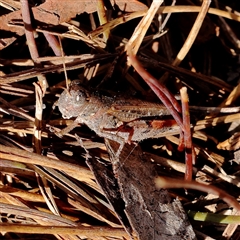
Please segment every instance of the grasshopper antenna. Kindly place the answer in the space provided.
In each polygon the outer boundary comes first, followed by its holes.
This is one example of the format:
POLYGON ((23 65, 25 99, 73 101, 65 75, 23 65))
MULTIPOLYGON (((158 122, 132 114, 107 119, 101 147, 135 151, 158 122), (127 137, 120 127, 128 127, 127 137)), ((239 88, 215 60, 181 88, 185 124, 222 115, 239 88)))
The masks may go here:
POLYGON ((62 61, 64 72, 65 79, 66 83, 66 87, 68 91, 69 90, 69 86, 67 74, 65 61, 65 57, 64 57, 65 55, 63 50, 62 43, 60 36, 58 36, 60 47, 62 57, 62 61))
POLYGON ((125 162, 126 162, 129 157, 133 151, 134 151, 137 146, 136 143, 132 149, 125 158, 122 163, 119 161, 119 165, 116 171, 116 172, 120 171, 118 170, 123 167, 125 162))

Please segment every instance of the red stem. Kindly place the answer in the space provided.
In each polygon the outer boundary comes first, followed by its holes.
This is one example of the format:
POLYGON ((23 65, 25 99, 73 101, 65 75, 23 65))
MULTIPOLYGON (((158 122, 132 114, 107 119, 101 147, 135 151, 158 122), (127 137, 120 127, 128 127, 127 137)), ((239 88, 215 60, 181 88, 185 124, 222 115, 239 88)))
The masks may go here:
POLYGON ((128 55, 131 63, 132 65, 138 73, 150 87, 152 89, 162 102, 168 109, 171 114, 183 132, 185 132, 185 128, 182 120, 178 112, 182 112, 179 104, 172 94, 170 93, 166 87, 162 85, 149 73, 143 68, 138 60, 134 54, 130 51, 128 51, 128 55))

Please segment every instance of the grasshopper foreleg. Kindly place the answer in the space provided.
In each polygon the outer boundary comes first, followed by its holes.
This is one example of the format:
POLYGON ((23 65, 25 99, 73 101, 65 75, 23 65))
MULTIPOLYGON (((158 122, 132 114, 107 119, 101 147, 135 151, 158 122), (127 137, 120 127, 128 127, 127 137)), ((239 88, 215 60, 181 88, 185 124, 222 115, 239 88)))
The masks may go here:
POLYGON ((59 137, 61 138, 72 130, 79 125, 77 121, 76 123, 76 119, 75 121, 60 131, 59 132, 55 131, 55 134, 59 137))

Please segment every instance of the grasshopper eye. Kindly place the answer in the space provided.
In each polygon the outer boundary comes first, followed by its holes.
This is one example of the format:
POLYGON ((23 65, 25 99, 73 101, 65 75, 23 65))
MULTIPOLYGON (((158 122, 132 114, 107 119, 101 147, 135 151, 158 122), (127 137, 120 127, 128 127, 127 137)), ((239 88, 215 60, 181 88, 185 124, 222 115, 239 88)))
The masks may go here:
POLYGON ((80 101, 80 96, 78 95, 77 94, 76 99, 77 102, 80 101))
POLYGON ((83 91, 79 90, 77 91, 72 91, 73 95, 73 98, 76 104, 83 104, 87 99, 87 94, 83 91))
POLYGON ((84 88, 74 82, 75 83, 72 83, 69 89, 70 98, 73 105, 74 104, 77 108, 77 106, 81 106, 83 104, 87 101, 88 101, 89 95, 88 91, 84 88))

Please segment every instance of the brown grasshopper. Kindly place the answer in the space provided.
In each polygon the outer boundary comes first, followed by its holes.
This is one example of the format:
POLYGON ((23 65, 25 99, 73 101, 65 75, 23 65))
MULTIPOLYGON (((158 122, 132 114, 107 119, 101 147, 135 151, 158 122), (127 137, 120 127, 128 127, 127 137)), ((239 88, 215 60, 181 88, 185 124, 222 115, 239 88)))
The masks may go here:
POLYGON ((75 123, 85 124, 99 136, 105 138, 118 142, 120 145, 118 153, 120 154, 122 148, 125 142, 138 142, 145 139, 152 138, 159 138, 168 135, 173 135, 179 133, 180 129, 179 128, 174 120, 164 120, 160 118, 171 115, 165 106, 151 102, 143 101, 131 97, 125 98, 122 96, 114 96, 114 97, 101 94, 98 92, 90 92, 79 84, 78 81, 73 81, 67 91, 67 89, 60 95, 57 105, 63 117, 68 119, 76 116, 75 123))
MULTIPOLYGON (((180 133, 180 129, 175 120, 173 120, 170 113, 166 107, 162 104, 142 100, 131 97, 109 95, 96 91, 90 91, 81 85, 78 80, 73 80, 68 89, 64 90, 60 96, 57 105, 64 118, 69 119, 75 117, 74 125, 69 127, 68 131, 79 124, 85 124, 99 136, 105 138, 116 141, 121 144, 132 141, 137 142, 151 138, 158 138, 170 135, 174 135, 180 133)), ((190 109, 205 112, 224 112, 224 108, 198 107, 190 107, 190 109)), ((233 111, 239 111, 239 108, 237 108, 233 111)))

